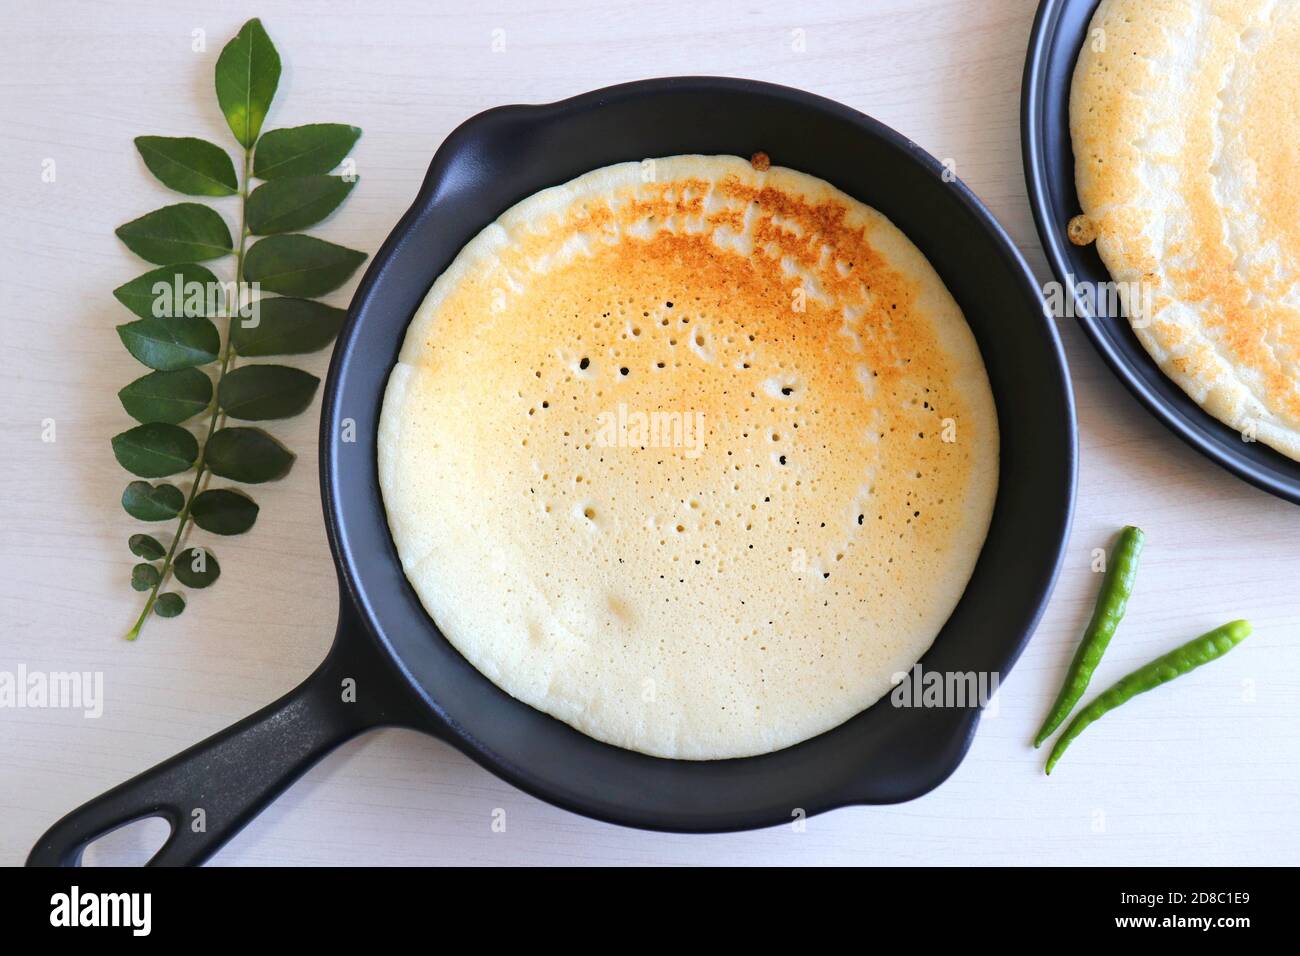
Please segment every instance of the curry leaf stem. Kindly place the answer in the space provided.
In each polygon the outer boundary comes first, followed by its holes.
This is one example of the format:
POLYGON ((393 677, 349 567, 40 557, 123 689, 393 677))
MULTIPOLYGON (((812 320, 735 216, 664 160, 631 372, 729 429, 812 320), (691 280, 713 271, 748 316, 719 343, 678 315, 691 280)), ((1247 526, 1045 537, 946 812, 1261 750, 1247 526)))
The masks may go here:
POLYGON ((230 324, 242 313, 244 298, 243 283, 244 263, 247 235, 247 207, 252 151, 245 147, 243 155, 243 173, 240 188, 240 227, 235 266, 235 309, 227 308, 226 332, 217 382, 214 389, 207 430, 194 467, 194 478, 181 511, 175 532, 157 580, 152 587, 140 616, 124 638, 130 642, 137 638, 155 605, 161 589, 172 573, 176 553, 191 520, 192 505, 203 482, 207 468, 206 457, 208 442, 216 430, 220 413, 220 388, 234 356, 230 324))

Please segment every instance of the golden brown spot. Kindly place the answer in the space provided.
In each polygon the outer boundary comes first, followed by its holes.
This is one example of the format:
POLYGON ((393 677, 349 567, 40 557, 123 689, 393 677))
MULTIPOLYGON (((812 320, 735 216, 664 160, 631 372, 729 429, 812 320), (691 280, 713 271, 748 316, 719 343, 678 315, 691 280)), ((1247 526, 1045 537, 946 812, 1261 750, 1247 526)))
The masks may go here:
POLYGON ((1096 241, 1097 231, 1095 224, 1085 215, 1080 214, 1072 218, 1068 223, 1067 232, 1070 241, 1077 246, 1086 246, 1096 241))

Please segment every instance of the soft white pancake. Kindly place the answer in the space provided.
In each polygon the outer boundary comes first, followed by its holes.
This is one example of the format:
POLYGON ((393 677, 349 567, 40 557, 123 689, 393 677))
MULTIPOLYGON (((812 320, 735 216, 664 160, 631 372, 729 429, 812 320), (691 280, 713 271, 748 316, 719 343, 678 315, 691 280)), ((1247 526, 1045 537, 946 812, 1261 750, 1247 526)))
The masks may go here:
POLYGON ((1076 65, 1071 96, 1071 125, 1080 203, 1099 253, 1114 278, 1138 338, 1163 371, 1211 415, 1291 457, 1300 459, 1300 70, 1300 0, 1102 0, 1076 65))
POLYGON ((965 588, 987 530, 997 483, 997 421, 986 373, 973 336, 954 300, 923 255, 885 217, 817 179, 777 166, 763 171, 736 157, 683 156, 602 168, 520 202, 471 241, 434 285, 410 327, 387 388, 379 433, 379 475, 390 526, 406 574, 441 631, 472 664, 508 693, 598 739, 657 756, 692 759, 740 757, 780 749, 834 727, 876 701, 927 650, 965 588))

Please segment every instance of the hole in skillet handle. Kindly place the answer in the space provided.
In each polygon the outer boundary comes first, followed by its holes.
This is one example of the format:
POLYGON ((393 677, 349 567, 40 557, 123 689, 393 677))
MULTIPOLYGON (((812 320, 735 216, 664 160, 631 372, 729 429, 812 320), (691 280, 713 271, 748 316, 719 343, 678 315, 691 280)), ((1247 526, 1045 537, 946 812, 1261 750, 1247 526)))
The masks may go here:
POLYGON ((170 821, 160 816, 147 816, 96 839, 84 848, 81 860, 81 867, 132 867, 144 865, 153 857, 171 835, 174 828, 170 821))
POLYGON ((1080 299, 1078 285, 1086 283, 1095 290, 1112 278, 1093 245, 1075 246, 1068 239, 1067 224, 1080 213, 1069 124, 1069 94, 1075 65, 1099 0, 1043 0, 1031 32, 1022 86, 1021 135, 1026 184, 1037 229, 1055 279, 1072 298, 1076 317, 1092 343, 1121 382, 1167 428, 1206 457, 1250 483, 1283 499, 1300 504, 1300 465, 1261 442, 1244 442, 1242 434, 1209 415, 1158 368, 1137 338, 1124 314, 1111 314, 1105 307, 1089 309, 1080 299))

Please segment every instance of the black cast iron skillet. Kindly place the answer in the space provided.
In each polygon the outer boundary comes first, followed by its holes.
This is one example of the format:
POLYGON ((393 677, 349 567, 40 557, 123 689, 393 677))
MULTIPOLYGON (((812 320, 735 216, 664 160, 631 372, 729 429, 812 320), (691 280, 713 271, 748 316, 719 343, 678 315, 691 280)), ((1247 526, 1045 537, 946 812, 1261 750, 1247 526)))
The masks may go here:
POLYGON ((1093 246, 1079 247, 1070 242, 1065 229, 1070 219, 1081 212, 1075 187, 1074 161, 1069 128, 1069 94, 1075 65, 1099 0, 1042 0, 1032 29, 1022 87, 1021 133, 1025 174, 1032 210, 1047 258, 1057 279, 1075 300, 1075 313, 1091 341, 1120 380, 1166 426, 1195 449, 1252 484, 1288 500, 1300 503, 1300 464, 1260 442, 1246 442, 1238 432, 1209 415, 1159 369, 1134 334, 1123 313, 1111 314, 1104 298, 1092 308, 1076 293, 1080 282, 1093 288, 1112 279, 1093 246))
POLYGON ((608 163, 684 153, 769 153, 774 161, 821 177, 886 213, 928 255, 965 311, 983 352, 1001 418, 1001 480, 991 529, 969 587, 922 664, 927 670, 1007 673, 1031 634, 1052 587, 1071 519, 1077 450, 1073 402, 1061 347, 1032 276, 1003 230, 962 183, 944 181, 941 164, 899 134, 842 105, 792 89, 734 79, 680 78, 629 83, 545 106, 510 106, 483 112, 454 131, 438 151, 415 202, 374 259, 353 300, 324 391, 320 447, 324 512, 342 587, 338 631, 329 657, 302 685, 263 710, 72 812, 42 837, 29 858, 33 864, 76 864, 87 842, 133 820, 160 815, 174 827, 153 864, 197 863, 207 858, 320 757, 359 732, 381 725, 412 726, 443 739, 517 787, 568 810, 619 824, 672 831, 726 831, 765 826, 844 805, 899 802, 924 794, 954 771, 971 742, 979 709, 901 709, 885 700, 830 732, 771 755, 726 761, 694 762, 654 758, 600 743, 507 696, 469 665, 442 636, 407 584, 390 538, 377 481, 375 437, 383 389, 409 320, 434 280, 468 240, 514 202, 608 163), (206 820, 202 833, 192 825, 200 808, 206 820))

